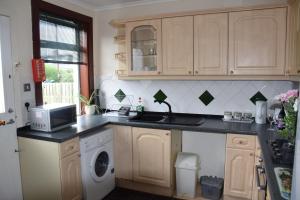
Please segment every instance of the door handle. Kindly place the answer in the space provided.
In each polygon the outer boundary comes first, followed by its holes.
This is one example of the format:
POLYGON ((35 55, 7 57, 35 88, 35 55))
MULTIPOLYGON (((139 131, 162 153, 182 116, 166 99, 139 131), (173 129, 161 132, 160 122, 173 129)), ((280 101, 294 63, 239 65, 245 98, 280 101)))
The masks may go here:
POLYGON ((10 121, 0 120, 0 126, 3 126, 13 124, 15 123, 15 120, 13 119, 8 120, 10 121))
POLYGON ((8 124, 14 124, 15 122, 15 120, 11 119, 7 122, 5 123, 8 124))
POLYGON ((265 171, 263 167, 261 166, 256 165, 256 172, 257 184, 257 188, 260 190, 266 190, 266 186, 267 188, 266 184, 262 185, 260 181, 260 174, 265 174, 265 171))
POLYGON ((6 121, 4 120, 0 120, 0 126, 5 126, 6 125, 6 121))

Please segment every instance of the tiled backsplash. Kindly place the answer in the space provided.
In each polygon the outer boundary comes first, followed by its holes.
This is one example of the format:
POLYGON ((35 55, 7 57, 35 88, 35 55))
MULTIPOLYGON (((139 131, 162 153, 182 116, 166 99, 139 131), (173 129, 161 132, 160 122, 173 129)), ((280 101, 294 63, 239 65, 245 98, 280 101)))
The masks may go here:
POLYGON ((160 90, 168 97, 164 100, 171 104, 173 112, 186 113, 213 114, 217 114, 222 115, 226 111, 233 111, 250 112, 255 113, 255 106, 251 100, 254 95, 263 96, 268 100, 268 105, 269 105, 274 96, 283 92, 285 92, 293 87, 293 83, 288 81, 163 81, 159 80, 123 81, 113 79, 110 77, 102 78, 100 86, 101 88, 101 106, 104 108, 117 109, 122 105, 131 105, 136 106, 139 97, 142 98, 146 111, 162 111, 164 112, 168 110, 167 106, 162 104, 154 103, 154 95, 160 90), (120 102, 120 94, 124 94, 127 96, 120 102))

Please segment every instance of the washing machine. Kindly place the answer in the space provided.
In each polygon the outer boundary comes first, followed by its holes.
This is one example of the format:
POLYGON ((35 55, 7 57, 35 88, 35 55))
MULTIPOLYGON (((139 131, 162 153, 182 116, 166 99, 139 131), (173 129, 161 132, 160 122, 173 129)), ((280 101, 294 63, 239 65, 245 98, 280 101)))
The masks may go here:
POLYGON ((113 149, 113 132, 111 128, 95 132, 87 136, 80 139, 81 163, 82 177, 84 200, 101 200, 115 188, 115 176, 114 172, 113 149))

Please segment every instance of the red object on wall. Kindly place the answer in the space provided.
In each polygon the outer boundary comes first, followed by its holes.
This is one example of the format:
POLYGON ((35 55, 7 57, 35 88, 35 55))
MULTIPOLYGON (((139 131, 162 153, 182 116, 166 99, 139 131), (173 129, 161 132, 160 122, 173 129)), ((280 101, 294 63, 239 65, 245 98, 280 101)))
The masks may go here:
POLYGON ((37 82, 42 82, 46 80, 45 67, 44 60, 42 59, 32 59, 32 66, 33 78, 34 82, 39 83, 37 82))

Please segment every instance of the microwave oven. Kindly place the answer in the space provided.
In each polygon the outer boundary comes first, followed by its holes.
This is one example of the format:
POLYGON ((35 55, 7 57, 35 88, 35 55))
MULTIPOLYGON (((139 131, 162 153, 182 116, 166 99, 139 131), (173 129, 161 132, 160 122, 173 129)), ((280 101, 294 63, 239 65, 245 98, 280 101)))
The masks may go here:
POLYGON ((30 129, 35 130, 49 132, 53 132, 70 126, 74 124, 76 124, 77 120, 76 109, 76 105, 74 104, 47 104, 41 106, 35 107, 30 109, 30 120, 31 118, 30 129))

